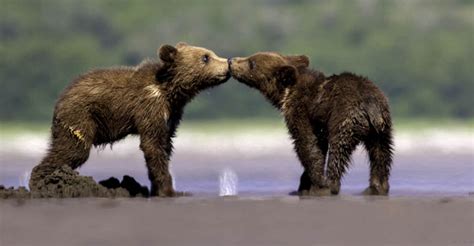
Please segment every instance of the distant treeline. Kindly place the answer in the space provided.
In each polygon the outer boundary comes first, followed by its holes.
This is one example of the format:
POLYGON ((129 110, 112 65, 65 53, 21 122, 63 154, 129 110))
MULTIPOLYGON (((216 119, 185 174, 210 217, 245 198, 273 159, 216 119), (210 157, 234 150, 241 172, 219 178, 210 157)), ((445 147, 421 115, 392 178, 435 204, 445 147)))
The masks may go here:
MULTIPOLYGON (((289 54, 307 54, 311 59, 311 66, 328 74, 350 71, 367 76, 382 88, 389 97, 392 110, 396 117, 438 117, 472 118, 474 114, 474 75, 474 1, 464 0, 443 1, 439 0, 387 1, 368 0, 348 1, 306 1, 302 0, 232 1, 206 0, 197 1, 147 0, 126 1, 122 0, 1 0, 0 13, 0 121, 50 121, 55 100, 61 91, 75 76, 92 68, 116 65, 134 65, 147 57, 156 57, 156 49, 162 44, 183 41, 213 49, 220 57, 245 56, 260 50, 273 50, 289 54)), ((278 114, 257 92, 231 80, 226 84, 202 94, 186 108, 186 117, 191 119, 214 118, 270 117, 278 114)))

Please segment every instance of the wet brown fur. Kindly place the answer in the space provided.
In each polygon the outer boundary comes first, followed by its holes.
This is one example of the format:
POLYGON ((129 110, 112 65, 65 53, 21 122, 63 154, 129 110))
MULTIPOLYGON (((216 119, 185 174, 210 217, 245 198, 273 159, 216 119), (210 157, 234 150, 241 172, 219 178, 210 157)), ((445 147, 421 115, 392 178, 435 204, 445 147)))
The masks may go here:
POLYGON ((239 81, 258 90, 277 108, 281 110, 294 143, 295 150, 305 170, 301 178, 299 192, 303 194, 325 195, 330 193, 338 194, 340 190, 341 180, 348 166, 352 152, 359 143, 363 143, 368 153, 370 161, 370 174, 369 187, 365 190, 365 194, 384 195, 389 192, 389 178, 392 161, 392 126, 388 102, 381 90, 377 88, 375 84, 366 78, 349 73, 344 73, 327 77, 320 72, 308 68, 309 60, 306 56, 285 56, 272 52, 260 52, 246 58, 234 58, 230 60, 231 74, 239 81), (328 156, 327 169, 325 173, 326 156, 328 156))
POLYGON ((110 144, 121 139, 130 134, 138 134, 140 138, 140 147, 144 154, 152 187, 151 191, 152 195, 165 196, 175 196, 172 184, 172 178, 167 167, 172 151, 172 140, 182 116, 184 107, 199 91, 215 86, 226 81, 230 76, 226 59, 219 57, 209 50, 180 43, 175 47, 165 44, 158 51, 161 61, 146 60, 135 67, 122 67, 94 70, 78 77, 66 88, 56 103, 52 122, 50 147, 42 162, 33 169, 30 181, 30 189, 34 191, 39 180, 63 165, 68 165, 75 169, 82 165, 88 158, 91 147, 110 144), (205 63, 204 56, 209 57, 205 63))

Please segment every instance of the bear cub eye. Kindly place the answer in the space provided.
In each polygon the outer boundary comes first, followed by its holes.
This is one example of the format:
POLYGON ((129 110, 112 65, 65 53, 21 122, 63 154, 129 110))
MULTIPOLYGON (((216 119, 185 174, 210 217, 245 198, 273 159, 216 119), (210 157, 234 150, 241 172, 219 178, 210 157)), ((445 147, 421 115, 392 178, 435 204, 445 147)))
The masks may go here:
POLYGON ((207 55, 202 56, 202 58, 201 58, 204 63, 208 63, 209 61, 209 55, 205 54, 207 55))
POLYGON ((249 60, 249 67, 252 71, 253 70, 256 64, 257 63, 253 60, 249 60))

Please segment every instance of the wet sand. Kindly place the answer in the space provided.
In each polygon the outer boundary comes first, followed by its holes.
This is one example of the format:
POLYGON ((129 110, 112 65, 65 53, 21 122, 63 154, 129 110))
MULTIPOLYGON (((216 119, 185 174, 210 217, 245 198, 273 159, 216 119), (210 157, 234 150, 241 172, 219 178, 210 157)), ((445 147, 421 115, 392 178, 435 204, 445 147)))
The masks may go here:
POLYGON ((203 245, 412 245, 474 245, 474 196, 454 197, 374 197, 348 196, 302 199, 285 195, 283 197, 232 197, 208 198, 188 197, 172 199, 145 199, 141 198, 129 199, 123 198, 117 199, 97 198, 50 200, 39 199, 31 200, 0 200, 0 245, 203 245))

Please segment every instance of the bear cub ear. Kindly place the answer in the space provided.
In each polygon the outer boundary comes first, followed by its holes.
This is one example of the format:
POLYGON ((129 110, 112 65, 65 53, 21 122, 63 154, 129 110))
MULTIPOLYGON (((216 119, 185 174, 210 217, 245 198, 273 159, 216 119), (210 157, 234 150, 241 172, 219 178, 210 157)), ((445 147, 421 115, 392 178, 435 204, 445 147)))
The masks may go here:
POLYGON ((288 62, 289 63, 297 68, 304 68, 308 67, 310 62, 308 57, 305 55, 295 55, 293 56, 285 56, 285 57, 288 62))
POLYGON ((176 44, 176 48, 180 48, 184 47, 189 46, 186 42, 181 42, 183 41, 179 42, 176 44))
POLYGON ((297 79, 297 71, 295 67, 290 65, 283 65, 285 66, 278 67, 276 70, 275 75, 278 83, 282 84, 285 87, 295 84, 297 79))
POLYGON ((170 45, 162 45, 159 49, 158 54, 161 60, 166 63, 170 63, 174 62, 175 59, 178 51, 177 50, 176 48, 170 45))

